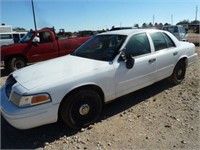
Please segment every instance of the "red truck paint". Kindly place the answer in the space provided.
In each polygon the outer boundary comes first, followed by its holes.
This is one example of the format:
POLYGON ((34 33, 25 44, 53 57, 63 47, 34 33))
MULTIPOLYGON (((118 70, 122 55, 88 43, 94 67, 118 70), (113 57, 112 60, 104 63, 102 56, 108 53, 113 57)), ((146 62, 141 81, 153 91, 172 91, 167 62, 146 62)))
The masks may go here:
POLYGON ((83 43, 91 37, 76 37, 58 40, 58 39, 55 34, 54 30, 50 29, 43 29, 41 30, 35 31, 31 31, 27 34, 33 34, 30 39, 25 42, 10 45, 1 47, 1 61, 4 61, 4 65, 5 69, 7 69, 11 72, 27 65, 27 63, 32 63, 40 61, 42 61, 66 55, 72 52, 83 43), (38 43, 33 41, 36 36, 40 36, 40 42, 38 43))

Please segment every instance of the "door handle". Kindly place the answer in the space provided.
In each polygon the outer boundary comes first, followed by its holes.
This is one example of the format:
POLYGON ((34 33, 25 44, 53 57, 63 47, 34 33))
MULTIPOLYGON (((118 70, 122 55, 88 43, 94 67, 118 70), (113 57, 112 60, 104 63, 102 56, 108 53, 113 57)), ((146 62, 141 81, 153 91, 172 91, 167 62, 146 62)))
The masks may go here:
POLYGON ((173 54, 175 57, 178 53, 179 52, 174 52, 173 54))
POLYGON ((156 61, 156 58, 152 59, 151 60, 150 58, 149 63, 152 63, 156 61))

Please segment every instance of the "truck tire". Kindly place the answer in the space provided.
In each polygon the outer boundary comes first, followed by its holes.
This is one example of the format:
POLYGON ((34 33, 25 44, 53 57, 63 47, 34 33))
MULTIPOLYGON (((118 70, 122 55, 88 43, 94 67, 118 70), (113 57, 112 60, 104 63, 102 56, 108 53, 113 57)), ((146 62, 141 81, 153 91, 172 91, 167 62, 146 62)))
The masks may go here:
POLYGON ((9 71, 9 72, 13 72, 13 71, 17 70, 26 66, 26 62, 24 58, 20 57, 13 57, 11 58, 10 58, 8 62, 7 67, 9 71))
POLYGON ((75 129, 79 129, 83 127, 86 127, 91 124, 95 122, 99 117, 101 113, 102 109, 102 103, 101 99, 99 95, 96 91, 88 89, 82 89, 80 90, 79 90, 65 98, 61 106, 61 110, 60 113, 61 117, 66 124, 70 127, 75 129))
POLYGON ((182 82, 182 81, 185 77, 186 69, 186 65, 184 61, 182 60, 178 62, 175 67, 173 73, 168 79, 168 81, 174 84, 178 84, 182 82))

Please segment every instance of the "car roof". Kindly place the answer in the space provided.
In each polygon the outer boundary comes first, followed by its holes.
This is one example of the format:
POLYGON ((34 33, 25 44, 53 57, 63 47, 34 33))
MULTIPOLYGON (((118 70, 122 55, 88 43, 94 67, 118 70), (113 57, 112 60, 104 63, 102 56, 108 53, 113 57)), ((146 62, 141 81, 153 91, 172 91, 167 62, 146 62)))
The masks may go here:
POLYGON ((100 35, 107 35, 111 34, 124 35, 128 35, 137 33, 148 32, 154 32, 158 31, 163 32, 162 30, 152 29, 126 29, 122 30, 118 30, 110 31, 99 34, 100 35))

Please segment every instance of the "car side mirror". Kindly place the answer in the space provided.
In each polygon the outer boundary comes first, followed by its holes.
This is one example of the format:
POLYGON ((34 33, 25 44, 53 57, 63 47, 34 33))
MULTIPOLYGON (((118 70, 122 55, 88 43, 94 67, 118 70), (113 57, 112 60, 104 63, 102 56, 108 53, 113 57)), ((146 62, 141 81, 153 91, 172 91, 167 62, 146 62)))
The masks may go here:
POLYGON ((39 41, 40 43, 40 38, 36 36, 35 36, 33 40, 32 39, 32 43, 34 46, 38 46, 39 41))
POLYGON ((128 69, 132 69, 134 65, 135 61, 134 57, 133 59, 131 55, 128 55, 126 58, 126 68, 128 69))

